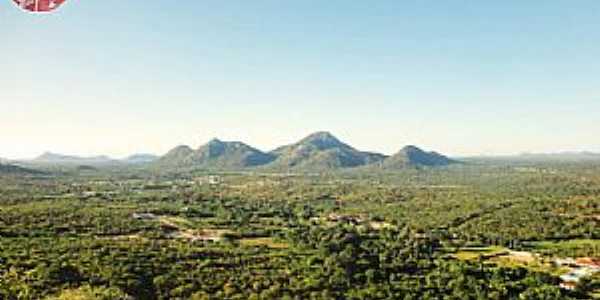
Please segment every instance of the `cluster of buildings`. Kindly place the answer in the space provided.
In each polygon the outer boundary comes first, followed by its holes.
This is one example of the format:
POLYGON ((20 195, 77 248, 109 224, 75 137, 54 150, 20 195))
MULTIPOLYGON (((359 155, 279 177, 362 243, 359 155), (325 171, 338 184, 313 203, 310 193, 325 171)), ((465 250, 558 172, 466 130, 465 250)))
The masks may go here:
POLYGON ((195 178, 195 183, 201 185, 207 184, 210 185, 218 185, 223 183, 223 179, 221 176, 215 175, 207 175, 209 176, 199 177, 195 178))
POLYGON ((556 259, 554 262, 557 266, 562 267, 567 267, 571 270, 566 274, 560 276, 561 281, 560 287, 564 289, 571 290, 575 289, 578 284, 582 278, 591 276, 596 273, 600 271, 600 259, 584 258, 572 259, 572 258, 565 259, 556 259))

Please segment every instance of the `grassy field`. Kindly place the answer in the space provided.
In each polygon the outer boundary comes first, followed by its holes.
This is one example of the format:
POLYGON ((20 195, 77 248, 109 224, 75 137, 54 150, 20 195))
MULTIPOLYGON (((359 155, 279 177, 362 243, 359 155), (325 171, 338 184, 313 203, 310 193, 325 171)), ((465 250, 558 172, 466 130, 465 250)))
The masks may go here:
POLYGON ((256 247, 265 246, 271 249, 286 249, 290 246, 289 245, 288 243, 280 242, 276 242, 273 238, 267 237, 263 237, 259 238, 244 238, 240 240, 240 245, 247 247, 256 247))
POLYGON ((577 254, 578 257, 597 257, 600 253, 600 240, 588 239, 572 239, 574 240, 556 241, 549 241, 535 242, 530 244, 531 250, 545 255, 566 256, 565 254, 577 254))
POLYGON ((462 248, 458 251, 453 254, 454 257, 460 260, 466 261, 475 260, 479 259, 480 257, 486 259, 503 254, 508 253, 508 249, 503 247, 493 246, 489 247, 468 247, 462 248))

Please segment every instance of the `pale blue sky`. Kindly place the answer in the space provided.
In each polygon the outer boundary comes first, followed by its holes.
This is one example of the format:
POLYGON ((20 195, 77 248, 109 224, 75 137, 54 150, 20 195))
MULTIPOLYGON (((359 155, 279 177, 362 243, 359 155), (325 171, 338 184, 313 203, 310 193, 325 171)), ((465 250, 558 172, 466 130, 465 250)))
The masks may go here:
POLYGON ((165 1, 85 1, 69 0, 55 15, 30 15, 20 11, 8 0, 2 0, 0 10, 0 157, 18 158, 35 156, 46 150, 70 154, 123 156, 135 152, 163 153, 178 144, 199 145, 216 136, 226 140, 241 140, 264 150, 290 143, 316 130, 327 130, 360 149, 392 153, 408 143, 454 155, 498 154, 574 150, 600 151, 600 1, 311 1, 165 1))

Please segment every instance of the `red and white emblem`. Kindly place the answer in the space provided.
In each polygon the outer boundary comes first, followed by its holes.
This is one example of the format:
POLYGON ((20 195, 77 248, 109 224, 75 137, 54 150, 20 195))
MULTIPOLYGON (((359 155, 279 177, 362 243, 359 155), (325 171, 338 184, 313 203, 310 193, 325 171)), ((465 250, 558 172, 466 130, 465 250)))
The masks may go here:
POLYGON ((47 12, 51 11, 55 9, 65 2, 67 0, 13 0, 18 6, 25 10, 33 12, 47 12))

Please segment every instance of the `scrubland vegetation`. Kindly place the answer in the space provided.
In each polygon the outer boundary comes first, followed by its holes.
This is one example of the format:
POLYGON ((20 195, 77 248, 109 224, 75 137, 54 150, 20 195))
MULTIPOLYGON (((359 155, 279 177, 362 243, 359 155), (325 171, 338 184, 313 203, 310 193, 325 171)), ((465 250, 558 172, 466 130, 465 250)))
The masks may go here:
POLYGON ((440 169, 412 169, 390 172, 341 172, 307 175, 282 174, 189 172, 169 175, 138 171, 116 173, 104 170, 75 173, 18 175, 4 176, 0 182, 0 299, 590 299, 600 290, 598 273, 583 278, 572 289, 560 288, 561 276, 569 271, 568 267, 555 265, 553 260, 566 258, 596 260, 600 258, 600 168, 591 164, 543 164, 524 166, 473 163, 440 169))

